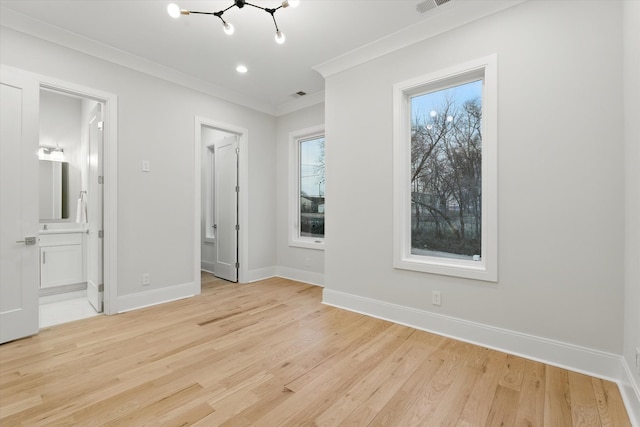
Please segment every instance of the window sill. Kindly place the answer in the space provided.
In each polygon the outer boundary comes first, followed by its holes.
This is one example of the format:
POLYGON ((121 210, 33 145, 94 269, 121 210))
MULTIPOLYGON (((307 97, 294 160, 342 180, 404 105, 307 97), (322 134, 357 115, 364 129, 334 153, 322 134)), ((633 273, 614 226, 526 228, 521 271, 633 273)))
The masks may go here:
POLYGON ((310 249, 319 250, 324 251, 324 240, 315 240, 309 239, 311 240, 289 240, 289 247, 296 247, 310 249))
POLYGON ((399 269, 464 278, 493 282, 497 282, 497 273, 496 269, 491 267, 486 261, 471 261, 434 257, 412 255, 394 260, 394 268, 399 269))

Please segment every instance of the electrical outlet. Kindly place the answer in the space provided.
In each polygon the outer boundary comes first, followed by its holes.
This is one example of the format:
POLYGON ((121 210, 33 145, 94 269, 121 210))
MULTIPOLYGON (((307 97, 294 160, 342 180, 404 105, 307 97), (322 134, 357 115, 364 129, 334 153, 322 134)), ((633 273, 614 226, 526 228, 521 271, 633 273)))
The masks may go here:
POLYGON ((143 286, 147 286, 151 284, 150 275, 150 273, 143 273, 142 276, 142 284, 143 286))
POLYGON ((440 291, 433 291, 432 294, 432 304, 436 306, 440 306, 441 304, 441 295, 440 291))
POLYGON ((148 160, 143 160, 142 163, 142 171, 145 172, 150 172, 150 161, 148 160))

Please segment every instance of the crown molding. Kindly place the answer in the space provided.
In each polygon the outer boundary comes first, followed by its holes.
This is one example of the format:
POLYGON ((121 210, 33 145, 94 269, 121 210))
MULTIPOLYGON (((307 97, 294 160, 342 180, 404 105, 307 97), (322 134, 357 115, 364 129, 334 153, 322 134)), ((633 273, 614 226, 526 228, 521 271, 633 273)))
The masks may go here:
POLYGON ((337 57, 313 67, 314 70, 318 72, 325 78, 411 45, 464 25, 522 3, 527 0, 478 0, 474 1, 454 0, 428 12, 428 17, 418 23, 337 57))
POLYGON ((5 7, 0 7, 0 26, 92 56, 169 82, 239 105, 271 115, 276 115, 276 107, 221 86, 215 85, 171 68, 159 64, 110 46, 82 36, 59 27, 32 18, 5 7))

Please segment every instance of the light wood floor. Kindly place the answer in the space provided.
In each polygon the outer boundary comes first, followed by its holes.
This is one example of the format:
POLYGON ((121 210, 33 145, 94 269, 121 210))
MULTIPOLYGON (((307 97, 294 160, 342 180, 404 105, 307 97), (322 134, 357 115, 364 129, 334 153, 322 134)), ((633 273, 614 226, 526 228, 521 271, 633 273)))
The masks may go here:
POLYGON ((630 426, 617 386, 605 381, 320 304, 322 289, 283 279, 271 279, 248 285, 232 284, 203 275, 203 295, 115 316, 101 316, 44 329, 39 335, 0 346, 0 426, 114 426, 184 426, 188 425, 269 426, 343 425, 354 426, 630 426))

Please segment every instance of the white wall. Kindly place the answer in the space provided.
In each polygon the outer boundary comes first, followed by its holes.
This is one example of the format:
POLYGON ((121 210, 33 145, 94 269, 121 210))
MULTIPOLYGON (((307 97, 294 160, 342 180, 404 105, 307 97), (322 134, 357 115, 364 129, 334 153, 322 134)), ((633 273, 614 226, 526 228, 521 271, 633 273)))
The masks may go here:
POLYGON ((290 176, 289 158, 290 142, 290 133, 304 129, 324 124, 324 102, 280 117, 277 122, 277 220, 277 232, 276 242, 277 248, 277 275, 320 285, 324 285, 324 250, 302 248, 289 246, 288 240, 289 190, 289 180, 297 178, 290 176))
MULTIPOLYGON (((622 7, 619 1, 554 2, 528 2, 334 75, 326 80, 327 231, 325 300, 355 309, 380 304, 393 313, 403 312, 397 320, 409 323, 422 315, 426 327, 440 332, 444 323, 487 326, 496 335, 515 330, 517 338, 541 337, 547 345, 578 346, 595 357, 621 355, 623 342, 624 270, 624 148, 622 130, 622 7), (392 262, 392 84, 494 53, 498 55, 499 96, 498 131, 498 221, 499 280, 496 284, 393 269, 392 262), (442 307, 431 306, 431 291, 442 291, 442 307)), ((527 354, 527 349, 510 349, 527 354)))
MULTIPOLYGON (((631 378, 635 381, 635 388, 640 400, 640 372, 635 366, 636 351, 640 351, 640 189, 640 120, 640 69, 640 2, 634 1, 625 1, 623 12, 624 20, 623 24, 624 34, 624 107, 625 171, 626 169, 625 210, 626 215, 625 242, 625 315, 624 356, 630 371, 631 378)), ((640 423, 640 407, 636 407, 636 416, 640 423)))
POLYGON ((81 53, 7 29, 3 27, 0 34, 0 58, 4 64, 118 95, 118 297, 168 288, 177 285, 193 282, 194 250, 194 116, 200 116, 249 129, 249 222, 248 226, 249 244, 248 268, 258 270, 275 265, 276 257, 273 245, 275 238, 275 200, 271 195, 275 186, 275 144, 276 122, 275 118, 81 53), (151 287, 141 288, 141 276, 145 272, 151 273, 151 287), (143 173, 140 166, 143 159, 150 161, 151 172, 143 173))

